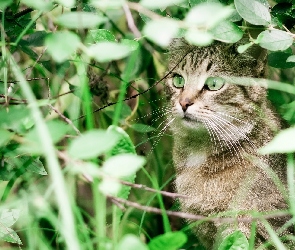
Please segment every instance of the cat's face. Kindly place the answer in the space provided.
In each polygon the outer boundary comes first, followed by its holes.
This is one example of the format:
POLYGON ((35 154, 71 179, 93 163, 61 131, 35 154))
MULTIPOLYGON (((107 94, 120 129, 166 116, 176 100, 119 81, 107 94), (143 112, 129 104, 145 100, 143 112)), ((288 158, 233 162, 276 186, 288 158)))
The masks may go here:
POLYGON ((226 79, 232 76, 238 76, 257 77, 256 67, 257 61, 252 57, 245 55, 240 55, 227 45, 217 44, 204 48, 198 48, 184 44, 180 45, 175 47, 171 46, 169 66, 170 74, 167 80, 167 90, 170 100, 171 110, 175 119, 171 126, 173 130, 178 132, 196 130, 203 128, 207 130, 211 137, 217 137, 218 141, 236 141, 245 136, 253 129, 259 106, 265 99, 265 90, 259 87, 247 87, 229 83, 226 79))

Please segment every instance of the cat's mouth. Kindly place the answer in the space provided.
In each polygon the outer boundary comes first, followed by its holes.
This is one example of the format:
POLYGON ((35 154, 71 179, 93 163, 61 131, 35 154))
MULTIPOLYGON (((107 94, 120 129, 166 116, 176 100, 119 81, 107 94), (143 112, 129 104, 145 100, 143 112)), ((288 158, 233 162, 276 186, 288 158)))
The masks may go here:
POLYGON ((195 118, 197 117, 193 117, 189 114, 185 113, 182 119, 184 122, 191 123, 202 123, 197 119, 195 118))
POLYGON ((194 121, 194 120, 187 116, 184 116, 183 119, 185 121, 191 122, 194 121))

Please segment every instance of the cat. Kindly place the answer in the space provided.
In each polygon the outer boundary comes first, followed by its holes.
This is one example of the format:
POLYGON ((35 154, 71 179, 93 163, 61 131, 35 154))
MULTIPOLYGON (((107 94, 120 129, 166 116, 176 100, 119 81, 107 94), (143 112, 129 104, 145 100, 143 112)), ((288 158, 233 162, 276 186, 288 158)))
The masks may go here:
MULTIPOLYGON (((255 45, 242 54, 237 52, 237 44, 231 45, 215 41, 212 45, 205 47, 199 47, 188 44, 184 39, 179 38, 173 40, 169 48, 168 75, 165 86, 172 117, 169 125, 174 138, 173 159, 176 171, 176 177, 175 184, 177 192, 188 197, 180 199, 181 211, 198 215, 211 216, 221 213, 231 211, 239 218, 245 220, 225 223, 217 220, 201 223, 194 227, 194 231, 202 244, 206 249, 216 249, 222 238, 238 229, 249 239, 251 235, 251 218, 250 211, 267 212, 288 209, 287 197, 283 195, 287 182, 285 160, 284 155, 260 155, 257 150, 267 144, 282 127, 282 123, 267 99, 267 92, 265 88, 258 86, 244 86, 229 83, 227 79, 231 77, 250 77, 259 78, 265 76, 266 66, 266 51, 255 45), (248 212, 242 215, 239 211, 248 212), (272 176, 276 176, 280 184, 272 176)), ((263 223, 258 220, 256 236, 256 245, 268 239, 269 235, 263 223)), ((290 217, 278 217, 267 220, 275 230, 282 226, 290 217)))

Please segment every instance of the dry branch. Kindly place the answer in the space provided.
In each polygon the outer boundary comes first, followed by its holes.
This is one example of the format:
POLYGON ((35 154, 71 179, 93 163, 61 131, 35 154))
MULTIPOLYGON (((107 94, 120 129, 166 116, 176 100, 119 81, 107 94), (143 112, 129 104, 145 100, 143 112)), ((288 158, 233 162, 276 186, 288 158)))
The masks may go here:
MULTIPOLYGON (((238 217, 207 217, 202 215, 198 215, 182 212, 172 211, 166 210, 165 213, 169 216, 177 217, 194 221, 203 221, 220 222, 224 223, 245 222, 251 222, 259 220, 264 220, 268 219, 281 217, 285 217, 290 215, 291 214, 285 211, 282 211, 270 214, 265 214, 254 216, 249 214, 241 215, 239 213, 238 217)), ((142 205, 138 203, 130 201, 117 197, 112 196, 108 196, 108 198, 112 201, 116 201, 115 205, 117 203, 118 203, 131 207, 147 212, 148 212, 159 214, 163 214, 162 210, 158 208, 147 206, 142 205)))

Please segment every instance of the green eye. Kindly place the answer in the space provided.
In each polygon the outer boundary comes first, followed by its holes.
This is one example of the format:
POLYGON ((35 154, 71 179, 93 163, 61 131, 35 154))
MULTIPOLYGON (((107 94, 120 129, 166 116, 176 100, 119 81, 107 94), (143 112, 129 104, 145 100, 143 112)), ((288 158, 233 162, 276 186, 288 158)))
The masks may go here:
POLYGON ((173 76, 173 84, 176 88, 180 88, 184 87, 185 82, 184 78, 180 75, 177 74, 173 76))
POLYGON ((212 91, 216 91, 222 88, 225 83, 225 79, 224 79, 220 77, 208 77, 205 82, 205 86, 207 89, 212 91))

